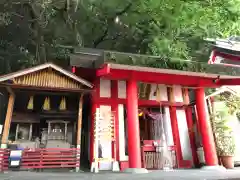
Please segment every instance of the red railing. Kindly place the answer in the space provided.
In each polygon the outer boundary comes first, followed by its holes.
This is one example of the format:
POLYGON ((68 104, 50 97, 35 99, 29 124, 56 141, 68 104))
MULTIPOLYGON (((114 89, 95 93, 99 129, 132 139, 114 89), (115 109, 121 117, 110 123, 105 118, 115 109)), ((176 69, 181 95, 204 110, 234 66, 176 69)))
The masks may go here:
POLYGON ((8 149, 4 149, 0 148, 0 172, 2 172, 8 169, 9 163, 9 159, 10 151, 8 149))
MULTIPOLYGON (((161 152, 156 152, 156 148, 153 143, 154 141, 152 140, 144 140, 143 142, 143 146, 141 147, 142 153, 142 164, 143 168, 155 170, 156 169, 163 169, 163 164, 161 163, 162 159, 161 160, 162 155, 161 152)), ((176 156, 176 150, 175 146, 169 146, 168 149, 170 152, 171 157, 172 161, 173 168, 178 168, 176 156)), ((158 142, 158 143, 161 141, 155 141, 158 142)))
POLYGON ((23 150, 22 158, 21 163, 21 169, 35 169, 56 168, 70 168, 79 167, 80 165, 80 150, 75 148, 50 148, 46 149, 36 149, 30 150, 32 149, 27 149, 23 150))

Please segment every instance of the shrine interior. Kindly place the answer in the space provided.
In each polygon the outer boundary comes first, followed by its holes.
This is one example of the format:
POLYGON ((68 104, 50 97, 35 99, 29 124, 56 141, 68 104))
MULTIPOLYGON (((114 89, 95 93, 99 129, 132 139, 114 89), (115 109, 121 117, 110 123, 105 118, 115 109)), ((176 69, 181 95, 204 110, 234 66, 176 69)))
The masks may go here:
POLYGON ((140 136, 141 140, 159 140, 161 132, 161 123, 163 123, 165 114, 164 107, 153 107, 151 108, 144 108, 144 110, 141 114, 141 111, 139 115, 140 133, 140 136))
MULTIPOLYGON (((65 93, 44 92, 38 93, 40 92, 16 91, 16 96, 10 130, 8 140, 9 138, 9 144, 17 144, 23 148, 65 148, 76 147, 76 141, 77 125, 79 101, 79 94, 75 93, 65 93)), ((81 162, 88 158, 89 128, 90 109, 89 96, 84 96, 83 111, 81 146, 82 151, 81 154, 81 162)))
MULTIPOLYGON (((159 140, 160 138, 162 129, 161 126, 164 125, 165 115, 165 109, 163 106, 159 107, 140 107, 139 110, 139 121, 140 139, 142 144, 144 140, 159 140)), ((125 132, 125 142, 127 142, 127 130, 126 108, 124 108, 124 117, 125 123, 124 123, 126 131, 125 132)), ((127 156, 127 143, 126 144, 126 149, 125 147, 126 154, 127 156)))

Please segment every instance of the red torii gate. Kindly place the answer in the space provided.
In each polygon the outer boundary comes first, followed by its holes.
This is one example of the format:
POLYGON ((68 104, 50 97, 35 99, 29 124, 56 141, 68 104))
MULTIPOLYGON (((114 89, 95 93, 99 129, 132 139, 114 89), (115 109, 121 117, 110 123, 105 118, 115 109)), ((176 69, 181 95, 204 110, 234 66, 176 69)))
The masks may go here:
MULTIPOLYGON (((240 76, 233 76, 213 74, 200 73, 183 71, 163 69, 143 67, 125 65, 115 64, 105 64, 102 68, 97 71, 97 76, 105 77, 110 79, 123 80, 123 79, 127 81, 127 117, 128 121, 127 122, 129 138, 128 140, 129 154, 129 168, 141 168, 140 140, 139 137, 138 104, 137 83, 138 81, 150 83, 158 83, 172 85, 180 85, 195 88, 196 104, 197 113, 199 124, 199 129, 202 136, 202 142, 207 166, 213 166, 218 165, 218 160, 213 135, 210 124, 207 118, 207 110, 205 104, 205 92, 204 88, 214 88, 219 87, 223 85, 240 85, 240 76)), ((172 120, 177 122, 176 117, 176 107, 172 107, 170 110, 172 120)), ((155 102, 156 104, 159 102, 155 102)))
MULTIPOLYGON (((198 117, 199 129, 202 136, 202 142, 207 166, 214 166, 218 164, 217 154, 216 152, 215 145, 210 123, 207 118, 207 110, 205 107, 205 88, 216 88, 225 85, 240 85, 240 76, 221 75, 217 73, 213 73, 209 72, 205 73, 156 68, 145 67, 134 65, 124 65, 126 59, 128 59, 133 56, 140 61, 145 58, 146 62, 149 59, 146 56, 123 53, 113 52, 113 58, 116 54, 117 59, 121 61, 119 65, 117 61, 111 60, 111 56, 108 56, 109 52, 101 50, 84 49, 78 51, 74 56, 71 62, 73 67, 72 71, 78 75, 93 82, 95 90, 92 96, 93 115, 96 108, 101 104, 110 104, 113 109, 117 109, 117 104, 126 104, 127 110, 127 116, 129 160, 129 168, 141 168, 140 140, 139 133, 138 106, 159 106, 159 102, 155 100, 148 100, 138 99, 138 89, 137 82, 163 84, 167 86, 178 85, 195 90, 197 115, 198 117), (100 97, 99 93, 100 83, 100 78, 111 80, 111 97, 109 98, 100 97), (126 81, 126 92, 127 96, 126 99, 117 98, 117 90, 118 86, 117 81, 122 80, 126 81), (87 54, 89 57, 85 58, 87 54)), ((177 147, 177 156, 181 158, 181 149, 178 129, 176 108, 179 107, 184 106, 184 103, 166 101, 160 103, 169 107, 174 143, 177 147)), ((91 135, 90 146, 90 162, 93 157, 93 135, 91 135)), ((186 114, 187 118, 191 118, 191 110, 186 107, 186 114)), ((220 67, 221 71, 225 70, 219 66, 208 65, 216 72, 217 68, 220 67)), ((116 149, 118 155, 119 142, 116 142, 116 149)), ((159 57, 150 57, 154 59, 159 57)), ((226 67, 230 71, 235 69, 230 69, 226 67)), ((162 63, 159 59, 157 62, 162 63)))

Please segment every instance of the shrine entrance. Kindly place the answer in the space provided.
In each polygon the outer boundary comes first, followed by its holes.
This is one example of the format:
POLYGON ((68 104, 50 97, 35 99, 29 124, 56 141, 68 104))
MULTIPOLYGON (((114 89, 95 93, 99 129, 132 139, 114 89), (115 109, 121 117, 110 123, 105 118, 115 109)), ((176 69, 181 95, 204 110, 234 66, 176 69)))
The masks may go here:
POLYGON ((81 148, 81 153, 80 160, 81 168, 89 170, 90 168, 90 160, 89 162, 90 156, 89 152, 90 142, 90 129, 91 125, 90 121, 91 117, 91 98, 90 94, 86 94, 84 97, 83 104, 83 108, 82 113, 83 111, 82 118, 81 136, 81 145, 80 150, 81 148))
POLYGON ((146 169, 159 169, 170 168, 170 169, 178 167, 176 156, 176 148, 171 141, 173 141, 168 133, 173 134, 169 130, 166 117, 165 107, 161 107, 155 108, 146 108, 142 111, 140 110, 139 116, 140 134, 142 154, 142 160, 143 164, 146 169))

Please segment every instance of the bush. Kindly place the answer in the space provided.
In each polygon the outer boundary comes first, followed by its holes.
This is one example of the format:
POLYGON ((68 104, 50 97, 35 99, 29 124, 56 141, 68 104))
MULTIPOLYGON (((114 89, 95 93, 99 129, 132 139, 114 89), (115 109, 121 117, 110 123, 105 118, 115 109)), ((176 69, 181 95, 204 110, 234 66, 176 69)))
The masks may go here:
POLYGON ((232 127, 231 128, 230 122, 233 117, 229 114, 227 106, 226 108, 216 109, 215 113, 211 116, 211 120, 213 125, 213 130, 215 135, 216 143, 216 147, 218 155, 219 156, 234 156, 235 152, 235 144, 232 127))

